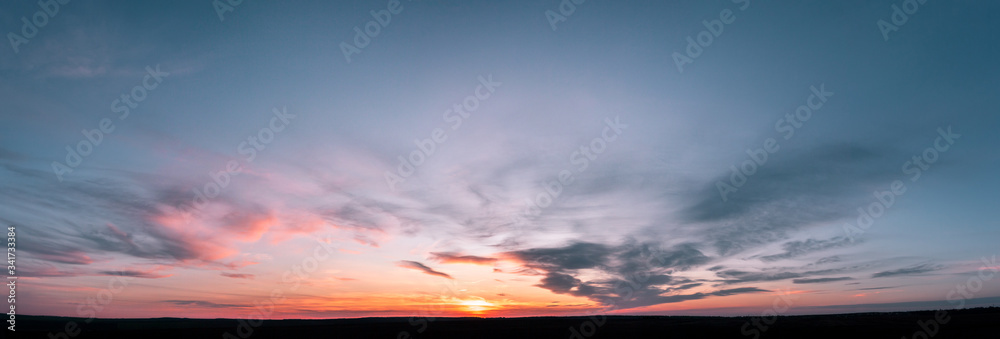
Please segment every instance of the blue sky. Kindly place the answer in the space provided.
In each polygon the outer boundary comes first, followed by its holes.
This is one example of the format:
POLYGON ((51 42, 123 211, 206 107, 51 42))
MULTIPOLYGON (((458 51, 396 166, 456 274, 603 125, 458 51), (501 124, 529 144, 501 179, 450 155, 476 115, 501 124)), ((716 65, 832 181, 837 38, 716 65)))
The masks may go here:
MULTIPOLYGON (((220 16, 211 2, 68 2, 27 43, 0 48, 0 218, 18 229, 19 275, 38 288, 23 291, 33 314, 75 315, 75 304, 100 290, 115 271, 138 279, 98 316, 240 316, 250 311, 240 301, 267 295, 265 289, 289 283, 281 274, 308 257, 315 244, 328 244, 338 250, 305 279, 307 289, 290 291, 282 316, 324 317, 405 314, 442 299, 451 314, 513 315, 578 314, 615 306, 619 313, 724 312, 767 308, 777 291, 792 289, 801 298, 799 312, 807 313, 849 304, 938 305, 955 285, 964 283, 997 254, 998 137, 996 3, 926 2, 885 38, 877 22, 892 22, 894 1, 778 4, 723 0, 691 3, 585 1, 553 26, 549 19, 561 10, 559 1, 478 3, 404 0, 397 6, 381 1, 270 3, 246 0, 220 16), (52 163, 67 165, 67 149, 87 140, 80 131, 99 129, 104 118, 115 126, 72 171, 57 175, 52 163), (907 188, 862 234, 843 230, 897 180, 907 188), (770 137, 777 146, 735 192, 720 193, 720 183, 731 184, 732 168, 752 160, 747 151, 765 147, 770 137), (354 44, 355 32, 389 9, 397 11, 360 52, 345 58, 341 44, 354 44), (696 57, 687 54, 688 37, 710 34, 705 23, 723 27, 696 57), (798 108, 820 103, 789 139, 784 137, 798 108), (146 96, 122 120, 115 101, 132 93, 146 96), (937 156, 913 181, 913 156, 937 156), (422 154, 411 175, 402 175, 399 159, 422 154), (443 282, 463 292, 448 297, 434 293, 443 282), (202 204, 197 197, 214 184, 227 183, 202 204), (147 77, 149 67, 164 73, 154 89, 147 77), (628 298, 614 288, 621 281, 633 281, 628 298), (679 71, 674 53, 692 57, 679 71), (533 205, 543 204, 536 217, 524 214, 533 205), (437 136, 432 154, 419 150, 437 136), (546 187, 560 195, 545 204, 546 187), (649 257, 663 259, 651 266, 639 263, 649 257), (939 130, 956 135, 938 142, 939 130), (406 180, 387 185, 392 174, 406 180), (197 283, 172 289, 180 280, 197 283)), ((22 19, 42 10, 36 2, 5 3, 0 19, 8 33, 22 35, 22 19)), ((972 298, 999 297, 1000 286, 989 280, 972 298)))

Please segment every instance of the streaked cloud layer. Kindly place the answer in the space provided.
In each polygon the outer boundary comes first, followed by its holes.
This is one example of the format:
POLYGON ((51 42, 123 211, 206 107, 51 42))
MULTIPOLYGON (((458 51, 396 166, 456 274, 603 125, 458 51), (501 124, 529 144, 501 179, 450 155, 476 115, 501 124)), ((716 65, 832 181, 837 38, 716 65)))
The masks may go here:
MULTIPOLYGON (((997 60, 994 3, 932 4, 943 9, 920 11, 886 41, 875 22, 891 14, 890 3, 779 4, 723 1, 685 4, 584 2, 554 30, 544 12, 558 8, 559 2, 474 3, 409 0, 348 63, 340 45, 351 44, 385 2, 241 3, 221 19, 211 4, 70 2, 18 52, 0 47, 0 210, 0 223, 16 226, 24 314, 79 316, 77 307, 113 284, 124 286, 97 317, 240 317, 253 313, 252 301, 277 300, 275 318, 406 316, 434 309, 435 314, 498 316, 588 314, 601 310, 638 314, 744 314, 769 308, 776 295, 792 293, 798 297, 793 313, 921 307, 941 304, 950 290, 983 269, 996 269, 998 165, 997 60), (672 58, 725 9, 735 9, 735 20, 680 73, 672 58), (795 110, 817 103, 819 89, 831 92, 806 120, 795 110), (153 88, 146 76, 156 67, 169 74, 153 88), (719 183, 742 183, 723 198, 719 183), (64 164, 73 170, 56 176, 52 163, 64 164)), ((4 4, 3 26, 18 32, 22 17, 38 11, 37 3, 4 4)), ((974 298, 1000 297, 1000 284, 986 283, 974 298)))

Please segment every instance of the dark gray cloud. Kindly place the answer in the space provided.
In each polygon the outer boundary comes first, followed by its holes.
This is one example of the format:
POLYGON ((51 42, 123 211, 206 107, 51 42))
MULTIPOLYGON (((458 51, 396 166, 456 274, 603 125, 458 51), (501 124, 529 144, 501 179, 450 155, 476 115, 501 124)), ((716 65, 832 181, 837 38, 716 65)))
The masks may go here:
POLYGON ((722 283, 725 284, 735 284, 753 282, 759 282, 783 280, 803 277, 805 274, 792 272, 767 273, 759 272, 748 272, 735 270, 717 271, 716 275, 723 278, 722 283))
POLYGON ((854 279, 850 277, 832 277, 830 278, 826 278, 804 279, 794 279, 792 283, 799 284, 804 284, 821 283, 841 281, 854 279))
POLYGON ((576 295, 577 296, 591 296, 597 292, 596 288, 590 285, 585 284, 579 279, 567 274, 557 273, 552 272, 546 275, 536 286, 547 289, 555 293, 576 295))
POLYGON ((449 279, 453 279, 453 277, 448 274, 435 270, 419 262, 402 260, 404 261, 398 261, 397 265, 401 267, 419 270, 427 274, 442 277, 449 279))
POLYGON ((697 249, 694 244, 686 243, 675 246, 672 250, 656 251, 651 261, 658 267, 673 268, 680 270, 685 270, 698 265, 706 264, 710 258, 697 249))
POLYGON ((654 242, 639 242, 631 238, 623 244, 613 248, 611 264, 603 268, 613 275, 628 280, 644 280, 646 284, 653 285, 672 283, 685 283, 690 281, 670 277, 669 272, 688 270, 693 267, 708 263, 710 258, 697 249, 694 244, 684 243, 676 245, 668 249, 664 249, 654 242))
MULTIPOLYGON (((840 281, 854 279, 843 275, 865 271, 884 264, 887 260, 879 260, 817 270, 807 270, 818 264, 812 263, 799 267, 780 267, 764 268, 758 271, 745 271, 732 269, 728 270, 717 271, 716 275, 722 279, 717 281, 719 285, 774 281, 793 279, 793 283, 800 284, 840 281), (840 277, 828 277, 836 274, 840 277)), ((828 263, 838 261, 828 257, 820 260, 828 263)))
POLYGON ((866 263, 861 263, 845 266, 829 268, 818 270, 810 270, 801 273, 805 276, 825 275, 842 274, 846 274, 860 271, 874 267, 878 263, 872 262, 864 262, 866 263))
POLYGON ((254 279, 255 275, 251 274, 245 274, 233 273, 221 272, 220 275, 231 278, 246 279, 254 279))
POLYGON ((701 286, 704 284, 702 283, 689 283, 691 284, 686 284, 671 288, 671 291, 682 290, 690 289, 696 287, 701 286))
POLYGON ((880 287, 862 288, 856 290, 877 290, 888 289, 897 287, 899 286, 887 286, 885 287, 880 287))
POLYGON ((884 271, 873 274, 872 278, 889 277, 893 276, 908 275, 924 273, 935 271, 943 268, 943 266, 924 263, 915 265, 894 270, 884 271))
POLYGON ((159 274, 154 271, 148 271, 126 270, 120 271, 99 271, 98 273, 102 275, 117 276, 121 276, 151 279, 164 278, 168 277, 172 275, 159 274))
POLYGON ((573 243, 563 247, 551 248, 538 248, 505 253, 524 263, 526 269, 544 276, 536 286, 547 289, 555 293, 586 297, 606 305, 613 305, 622 309, 705 298, 711 296, 725 296, 766 291, 755 287, 745 287, 690 294, 666 294, 700 287, 704 284, 674 274, 708 263, 710 259, 692 244, 679 244, 667 249, 662 249, 652 242, 639 243, 632 239, 619 246, 612 246, 590 243, 573 243), (578 270, 596 269, 612 277, 590 281, 584 281, 578 277, 578 270))
POLYGON ((577 242, 564 247, 554 248, 538 248, 509 252, 507 254, 526 263, 526 266, 534 268, 543 268, 550 271, 556 271, 586 269, 607 265, 614 251, 612 247, 601 244, 580 242, 577 242))
POLYGON ((616 298, 605 299, 603 302, 610 305, 616 305, 619 309, 624 309, 654 305, 660 304, 681 302, 691 300, 697 300, 712 296, 730 296, 740 294, 767 292, 770 290, 761 289, 756 287, 742 287, 740 288, 726 289, 705 293, 701 292, 690 294, 662 295, 654 290, 645 289, 637 291, 632 298, 627 298, 628 295, 619 296, 616 298))
POLYGON ((739 294, 761 292, 769 292, 771 291, 753 287, 745 287, 741 288, 737 288, 720 290, 709 293, 707 295, 718 296, 727 296, 739 294))

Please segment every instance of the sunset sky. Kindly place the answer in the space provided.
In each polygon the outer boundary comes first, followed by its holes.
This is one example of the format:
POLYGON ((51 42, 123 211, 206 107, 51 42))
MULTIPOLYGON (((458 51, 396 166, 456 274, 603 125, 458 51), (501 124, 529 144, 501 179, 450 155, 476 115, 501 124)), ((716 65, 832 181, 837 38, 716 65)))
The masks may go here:
MULTIPOLYGON (((609 314, 757 314, 790 297, 792 314, 921 309, 1000 304, 1000 274, 958 299, 952 291, 974 278, 996 275, 1000 235, 1000 151, 998 2, 927 2, 886 36, 877 22, 892 22, 894 1, 848 1, 774 4, 762 1, 587 1, 560 15, 560 1, 470 2, 456 0, 348 1, 297 1, 293 4, 247 0, 221 13, 208 1, 72 1, 59 7, 27 42, 14 45, 9 34, 0 52, 0 223, 17 227, 18 306, 21 314, 62 316, 236 318, 259 312, 258 304, 275 305, 269 319, 389 316, 509 316, 609 314)), ((3 32, 23 36, 23 19, 43 10, 35 1, 2 4, 3 32)))

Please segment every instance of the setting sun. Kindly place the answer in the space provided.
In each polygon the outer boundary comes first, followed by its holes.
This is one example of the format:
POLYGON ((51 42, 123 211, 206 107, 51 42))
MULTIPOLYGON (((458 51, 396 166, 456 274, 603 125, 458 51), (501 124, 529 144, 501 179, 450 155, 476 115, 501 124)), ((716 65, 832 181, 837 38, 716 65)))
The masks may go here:
POLYGON ((495 304, 488 302, 484 300, 463 300, 458 304, 464 306, 466 311, 477 314, 497 308, 495 304))

